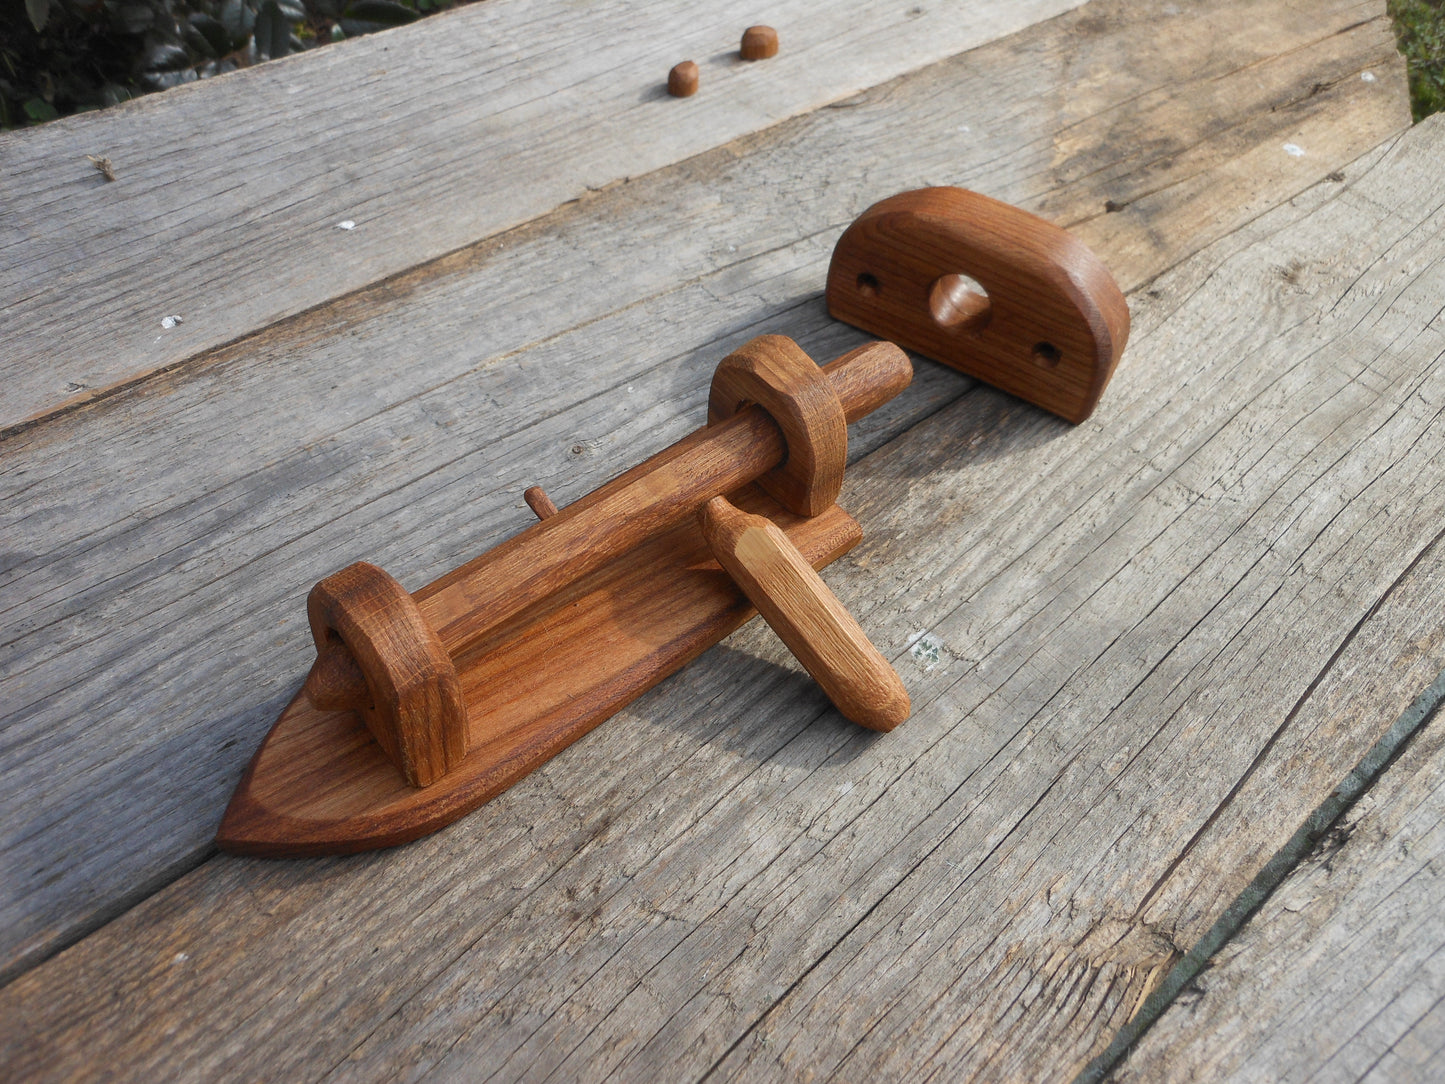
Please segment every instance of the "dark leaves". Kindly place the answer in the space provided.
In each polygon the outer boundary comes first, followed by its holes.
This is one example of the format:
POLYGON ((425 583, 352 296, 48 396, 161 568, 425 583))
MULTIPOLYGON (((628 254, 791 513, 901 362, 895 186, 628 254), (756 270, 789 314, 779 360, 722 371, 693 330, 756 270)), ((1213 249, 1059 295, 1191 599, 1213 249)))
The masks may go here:
POLYGON ((194 13, 189 16, 188 23, 190 29, 204 42, 207 55, 215 57, 223 56, 237 46, 232 43, 232 36, 226 27, 219 19, 204 13, 194 13))
POLYGON ((343 10, 346 19, 383 26, 397 26, 412 22, 419 18, 418 12, 393 0, 354 0, 343 10))
POLYGON ((143 69, 152 72, 175 72, 191 66, 190 54, 181 45, 170 43, 160 43, 150 47, 145 54, 143 69))
POLYGON ((26 11, 32 25, 37 32, 43 30, 48 20, 50 7, 50 0, 25 0, 26 11))
POLYGON ((286 55, 289 50, 290 27, 276 0, 265 0, 257 13, 254 30, 255 49, 258 55, 265 58, 278 58, 286 55))

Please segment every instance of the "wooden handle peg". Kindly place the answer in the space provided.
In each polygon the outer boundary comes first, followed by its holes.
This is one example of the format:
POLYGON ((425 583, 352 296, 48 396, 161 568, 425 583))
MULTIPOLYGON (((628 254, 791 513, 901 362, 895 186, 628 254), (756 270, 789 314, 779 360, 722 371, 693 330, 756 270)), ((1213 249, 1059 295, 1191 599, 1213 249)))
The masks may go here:
POLYGON ((907 719, 911 710, 910 699, 897 673, 871 643, 858 624, 780 528, 764 517, 745 513, 720 496, 709 500, 699 512, 702 532, 716 558, 843 715, 864 727, 888 732, 907 719))

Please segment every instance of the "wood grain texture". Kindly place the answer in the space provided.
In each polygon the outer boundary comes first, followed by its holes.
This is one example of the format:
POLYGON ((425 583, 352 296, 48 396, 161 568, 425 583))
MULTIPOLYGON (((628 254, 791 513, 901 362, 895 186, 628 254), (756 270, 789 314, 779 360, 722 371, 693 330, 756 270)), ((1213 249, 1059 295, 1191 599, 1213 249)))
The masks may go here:
MULTIPOLYGON (((818 298, 830 248, 847 222, 884 194, 926 184, 959 183, 1044 212, 1087 236, 1123 284, 1134 287, 1338 168, 1348 184, 1369 165, 1349 161, 1409 120, 1400 64, 1384 14, 1349 3, 1312 9, 1209 4, 1167 17, 1160 6, 1094 3, 1080 12, 650 177, 617 186, 531 226, 340 301, 95 407, 8 438, 3 455, 3 722, 6 746, 0 791, 4 973, 11 976, 203 859, 226 799, 255 744, 291 696, 305 666, 304 588, 343 562, 366 557, 419 585, 529 523, 516 493, 540 481, 564 504, 694 428, 715 358, 756 334, 783 331, 823 358, 857 344, 857 334, 826 319, 818 298), (1311 153, 1294 160, 1278 147, 1298 139, 1311 153), (558 306, 557 283, 579 283, 558 306)), ((855 458, 969 389, 957 374, 925 366, 906 397, 861 423, 850 436, 855 458)), ((712 735, 708 690, 682 681, 691 703, 681 715, 712 735)), ((1223 242, 1206 258, 1220 263, 1245 239, 1223 242)), ((663 730, 676 754, 690 723, 663 730)), ((747 747, 776 749, 770 732, 747 747)))
POLYGON ((941 186, 892 195, 869 208, 846 230, 834 249, 827 276, 826 300, 832 316, 974 376, 1078 424, 1090 415, 1103 393, 1128 340, 1128 306, 1108 270, 1083 243, 1057 226, 1017 208, 961 188, 941 186))
MULTIPOLYGON (((1440 912, 1442 859, 1445 855, 1445 728, 1436 717, 1381 780, 1277 890, 1239 935, 1145 1036, 1111 1078, 1116 1081, 1245 1080, 1288 1082, 1309 1080, 1423 1082, 1438 1079, 1445 1050, 1442 1007, 1445 1002, 1445 919, 1440 912)), ((1431 606, 1445 596, 1445 561, 1436 553, 1428 571, 1431 606)), ((1420 628, 1424 642, 1439 643, 1439 622, 1420 628)))
POLYGON ((888 732, 908 718, 910 700, 896 672, 872 644, 858 624, 780 527, 765 517, 741 511, 722 496, 704 504, 699 517, 703 536, 714 556, 844 716, 870 729, 888 732))
MULTIPOLYGON (((979 388, 853 466, 845 493, 873 538, 838 566, 841 587, 914 684, 914 719, 883 739, 828 723, 828 710, 751 628, 644 700, 600 741, 587 738, 471 819, 374 861, 273 864, 214 860, 0 992, 11 1064, 61 1074, 99 1059, 126 1072, 347 1078, 466 1077, 772 1078, 806 1069, 821 1077, 1063 1078, 1105 1042, 1211 910, 1207 893, 1238 894, 1237 880, 1400 709, 1400 674, 1422 650, 1391 604, 1445 516, 1445 490, 1433 478, 1445 436, 1445 370, 1438 324, 1445 246, 1436 180, 1442 125, 1423 125, 1339 182, 1325 181, 1139 292, 1128 372, 1089 423, 1075 428, 979 388), (1363 689, 1362 710, 1337 720, 1335 694, 1363 689), (1156 912, 1177 875, 1196 886, 1163 912, 1156 912)), ((1438 673, 1443 645, 1423 649, 1438 673)))
POLYGON ((567 0, 490 0, 414 24, 35 129, 0 134, 0 169, 13 193, 0 220, 0 298, 4 298, 1 429, 96 395, 543 214, 564 203, 676 162, 1056 15, 1080 0, 991 0, 970 4, 965 19, 954 5, 866 4, 849 8, 776 0, 768 15, 789 37, 788 53, 766 64, 743 63, 734 46, 752 8, 742 3, 590 3, 583 18, 567 0), (681 104, 663 91, 667 68, 688 55, 699 60, 708 92, 681 104), (111 158, 121 180, 108 185, 85 158, 96 152, 111 158))

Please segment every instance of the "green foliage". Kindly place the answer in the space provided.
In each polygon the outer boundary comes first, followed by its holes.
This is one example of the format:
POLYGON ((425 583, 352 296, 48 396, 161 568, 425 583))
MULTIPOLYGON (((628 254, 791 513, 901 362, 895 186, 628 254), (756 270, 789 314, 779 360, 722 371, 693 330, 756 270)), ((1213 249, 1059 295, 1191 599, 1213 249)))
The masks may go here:
POLYGON ((23 0, 0 0, 0 127, 9 128, 121 102, 144 92, 166 89, 337 40, 413 21, 425 13, 449 6, 457 0, 23 0))
POLYGON ((1417 121, 1432 113, 1445 111, 1445 0, 1389 0, 1387 7, 1395 25, 1401 51, 1407 59, 1413 115, 1417 121))

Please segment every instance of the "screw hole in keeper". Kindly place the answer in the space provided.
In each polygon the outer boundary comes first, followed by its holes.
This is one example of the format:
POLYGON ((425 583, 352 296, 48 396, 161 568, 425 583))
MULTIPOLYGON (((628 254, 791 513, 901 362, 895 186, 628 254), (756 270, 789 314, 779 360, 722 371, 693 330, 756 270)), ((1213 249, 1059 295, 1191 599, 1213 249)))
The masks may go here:
POLYGON ((1032 351, 1032 359, 1039 367, 1050 369, 1055 368, 1061 360, 1063 354, 1054 344, 1044 341, 1035 344, 1032 351))

